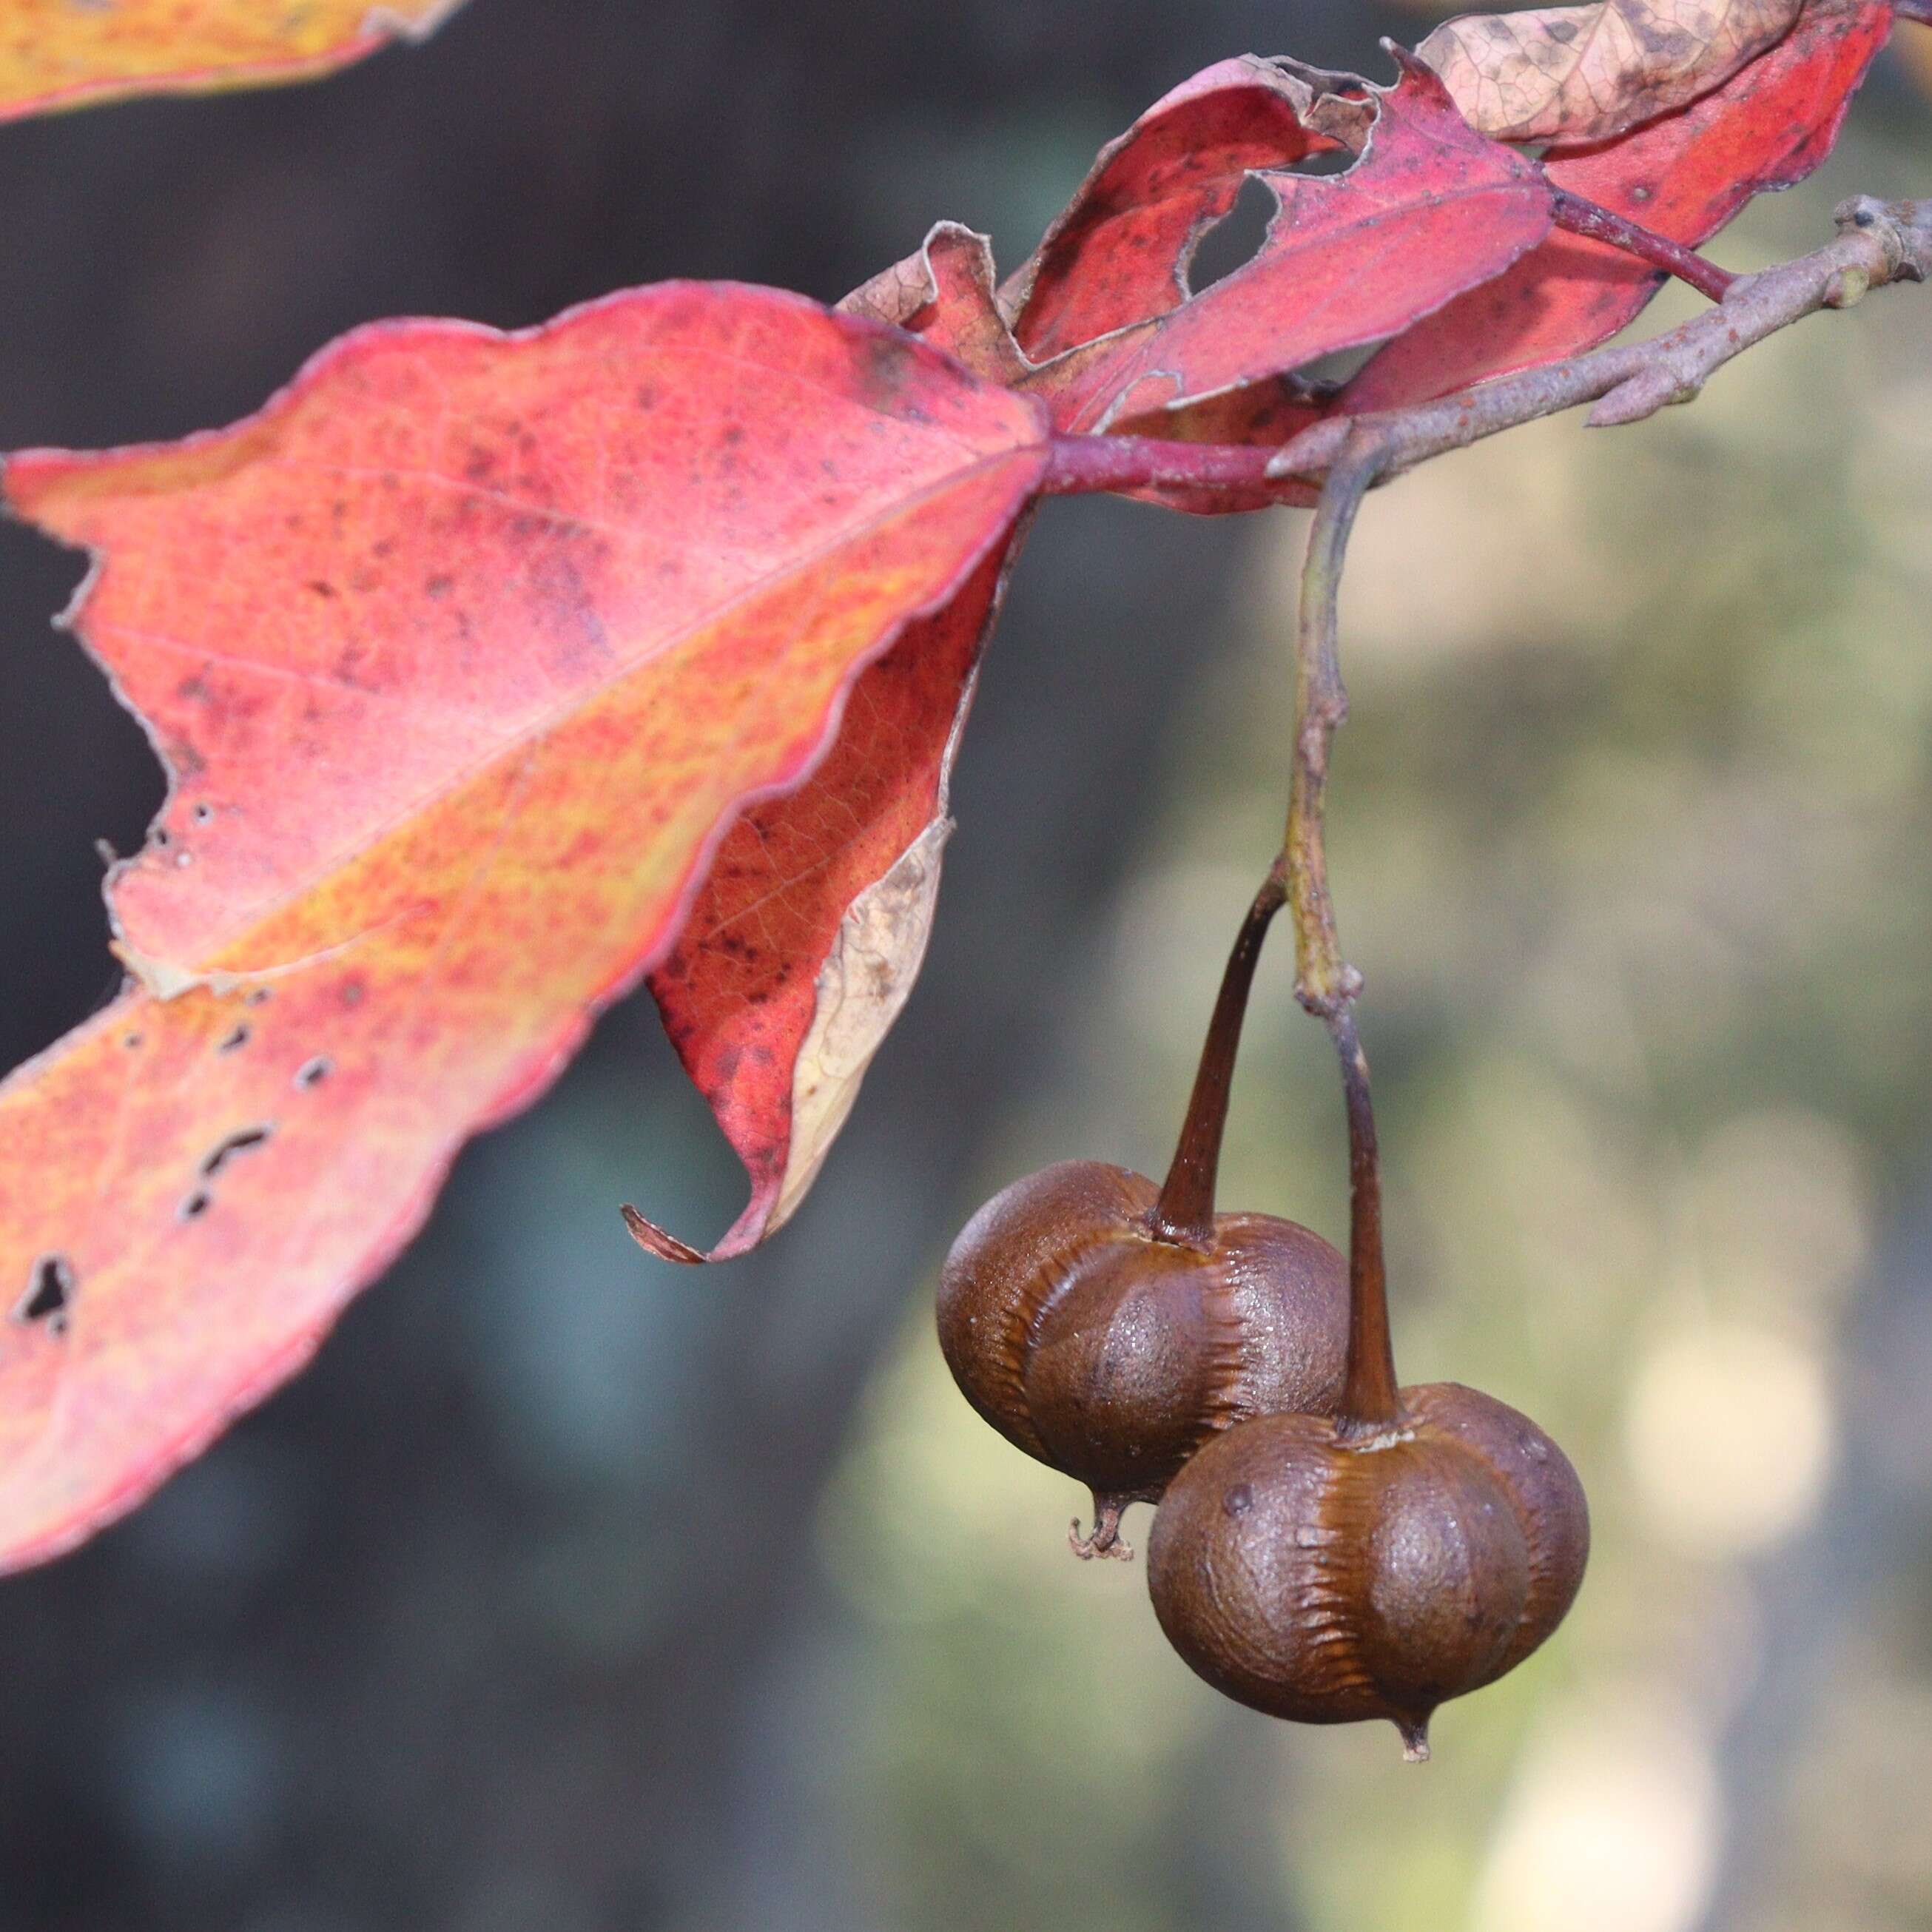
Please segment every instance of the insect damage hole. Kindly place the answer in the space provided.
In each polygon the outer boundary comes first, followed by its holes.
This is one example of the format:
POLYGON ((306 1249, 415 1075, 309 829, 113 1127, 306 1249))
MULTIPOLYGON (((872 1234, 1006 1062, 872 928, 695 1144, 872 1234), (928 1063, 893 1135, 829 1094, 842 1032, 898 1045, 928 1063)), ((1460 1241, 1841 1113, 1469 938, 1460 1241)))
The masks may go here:
POLYGON ((1261 251, 1280 206, 1274 192, 1257 176, 1251 172, 1244 178, 1233 208, 1200 238, 1186 267, 1186 280, 1190 294, 1197 295, 1249 264, 1261 251))
POLYGON ((177 1219, 184 1222, 197 1220, 206 1214, 213 1204, 213 1196, 206 1190, 197 1190, 183 1201, 177 1210, 177 1219))
POLYGON ((238 1024, 217 1045, 216 1052, 224 1054, 235 1052, 246 1046, 250 1036, 250 1028, 245 1022, 238 1024))
POLYGON ((76 1283, 70 1264, 64 1256, 52 1255, 42 1258, 35 1265, 28 1288, 14 1310, 14 1320, 22 1324, 44 1324, 50 1334, 60 1335, 67 1333, 76 1283))
POLYGON ((298 1088, 304 1090, 311 1090, 322 1084, 332 1070, 333 1063, 326 1055, 317 1055, 308 1060, 298 1070, 294 1076, 294 1083, 298 1088))
POLYGON ((204 1157, 200 1170, 204 1178, 212 1179, 236 1156, 266 1143, 274 1131, 272 1124, 266 1124, 242 1130, 228 1136, 204 1157))

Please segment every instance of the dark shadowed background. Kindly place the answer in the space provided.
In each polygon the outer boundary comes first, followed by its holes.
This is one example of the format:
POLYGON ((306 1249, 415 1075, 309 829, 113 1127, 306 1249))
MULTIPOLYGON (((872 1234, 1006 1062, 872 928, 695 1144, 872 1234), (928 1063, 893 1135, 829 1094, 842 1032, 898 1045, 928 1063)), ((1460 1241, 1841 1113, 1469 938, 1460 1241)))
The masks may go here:
MULTIPOLYGON (((298 1379, 131 1520, 50 1569, 0 1582, 0 1932, 1189 1932, 1468 1925, 1480 1932, 1924 1932, 1932 1927, 1932 1838, 1918 1760, 1932 1710, 1932 304, 1904 294, 1781 340, 1670 422, 1602 439, 1558 424, 1442 465, 1371 506, 1348 613, 1358 714, 1338 764, 1337 883, 1385 1101, 1405 1368, 1476 1382, 1532 1411, 1575 1451, 1598 1507, 1597 1569, 1570 1630, 1507 1684, 1443 1717, 1434 1766, 1405 1772, 1389 1733, 1297 1733, 1223 1707, 1160 1649, 1135 1570, 1074 1565, 1060 1538, 1078 1498, 981 1430, 944 1382, 923 1312, 944 1244, 980 1196, 1031 1162, 1072 1154, 1160 1162, 1228 937, 1272 848, 1288 715, 1280 638, 1298 519, 1197 523, 1119 504, 1052 505, 1018 573, 962 760, 942 914, 926 976, 811 1204, 770 1249, 701 1277, 642 1258, 615 1216, 626 1197, 696 1239, 727 1225, 742 1183, 640 1001, 617 1009, 548 1100, 466 1155, 428 1233, 298 1379)), ((1377 71, 1373 38, 1418 21, 1347 0, 970 0, 952 8, 754 0, 674 10, 604 0, 473 0, 438 37, 312 87, 110 107, 0 130, 0 448, 166 438, 242 416, 342 329, 399 313, 524 325, 616 286, 674 275, 742 278, 832 298, 953 217, 1018 260, 1103 142, 1190 71, 1247 49, 1377 71)), ((95 841, 133 850, 160 794, 146 742, 73 643, 46 628, 80 578, 79 558, 0 529, 0 1066, 44 1047, 112 992, 95 841)), ((1323 1047, 1272 976, 1229 1147, 1230 1198, 1340 1226, 1342 1156, 1323 1047)), ((1838 194, 1932 192, 1932 114, 1895 62, 1875 79, 1826 177, 1751 217, 1717 252, 1739 266, 1812 245, 1838 194)))

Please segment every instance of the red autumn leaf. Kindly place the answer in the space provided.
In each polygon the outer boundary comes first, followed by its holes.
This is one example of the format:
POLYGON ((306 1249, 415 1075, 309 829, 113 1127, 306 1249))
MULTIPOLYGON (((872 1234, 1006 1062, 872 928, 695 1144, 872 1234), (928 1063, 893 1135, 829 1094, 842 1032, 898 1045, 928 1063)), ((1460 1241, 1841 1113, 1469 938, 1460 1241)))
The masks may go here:
MULTIPOLYGON (((14 458, 5 480, 16 509, 99 560, 77 625, 166 756, 174 783, 148 847, 111 882, 118 946, 141 983, 0 1088, 0 1268, 16 1318, 0 1323, 0 1564, 49 1556, 133 1502, 308 1355, 344 1303, 414 1232, 460 1142, 541 1092, 607 1003, 667 958, 694 902, 742 916, 730 880, 705 881, 739 812, 807 781, 892 648, 976 614, 1045 461, 1038 411, 901 334, 767 290, 676 284, 614 298, 520 337, 442 322, 385 325, 347 338, 250 422, 164 448, 14 458)), ((850 874, 886 861, 903 820, 878 811, 862 866, 842 833, 820 844, 850 874)), ((930 754, 908 743, 904 798, 932 782, 930 754)), ((797 921, 812 936, 831 909, 820 898, 797 921)))
POLYGON ((463 0, 305 0, 302 5, 264 6, 257 0, 7 0, 0 16, 0 121, 147 93, 208 92, 299 80, 318 76, 367 56, 401 35, 421 38, 439 25, 463 0))
MULTIPOLYGON (((1892 11, 1883 0, 1810 0, 1792 35, 1692 106, 1606 144, 1548 151, 1545 166, 1552 183, 1690 247, 1719 232, 1756 194, 1792 185, 1811 172, 1830 153, 1854 93, 1889 31, 1892 11)), ((1402 336, 1368 363, 1338 405, 1352 412, 1394 407, 1449 393, 1475 381, 1576 354, 1609 338, 1637 317, 1663 278, 1607 244, 1564 232, 1552 236, 1503 276, 1466 295, 1402 336)))
MULTIPOLYGON (((1365 91, 1374 113, 1359 158, 1345 173, 1317 178, 1270 168, 1255 171, 1280 204, 1266 238, 1254 259, 1189 300, 1165 300, 1160 311, 1042 364, 1024 386, 1048 401, 1058 427, 1088 430, 1161 416, 1396 332, 1507 268, 1549 232, 1552 197, 1534 161, 1468 129, 1432 71, 1394 49, 1402 71, 1395 87, 1365 91)), ((1323 93, 1289 74, 1304 124, 1339 131, 1359 115, 1364 98, 1352 92, 1323 93)), ((1184 237, 1178 218, 1161 229, 1160 262, 1184 237)), ((1016 325, 1022 348, 1036 343, 1030 302, 1016 325)), ((1085 220, 1078 202, 1058 232, 1078 232, 1085 220)), ((1123 172, 1126 154, 1118 151, 1102 176, 1123 172)), ((1042 273, 1034 291, 1053 286, 1042 273)))
MULTIPOLYGON (((1341 146, 1334 132, 1310 124, 1317 93, 1312 76, 1293 64, 1247 56, 1220 63, 1190 78, 1146 112, 1126 134, 1103 150, 1078 192, 1005 292, 1019 343, 1031 361, 1044 363, 1082 344, 1178 308, 1189 298, 1187 272, 1201 237, 1232 211, 1250 171, 1284 168, 1341 146)), ((1330 114, 1353 128, 1358 146, 1366 118, 1364 92, 1348 104, 1333 96, 1330 114)))

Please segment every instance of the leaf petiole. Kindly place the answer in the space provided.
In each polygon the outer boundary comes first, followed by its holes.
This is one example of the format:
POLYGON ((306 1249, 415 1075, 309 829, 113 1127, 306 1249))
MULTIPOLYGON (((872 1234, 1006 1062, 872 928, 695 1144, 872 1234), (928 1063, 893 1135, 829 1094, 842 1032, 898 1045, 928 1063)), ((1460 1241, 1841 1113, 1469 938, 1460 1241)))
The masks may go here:
POLYGON ((1561 189, 1556 190, 1553 211, 1555 226, 1567 232, 1610 244, 1654 268, 1675 277, 1717 303, 1738 278, 1690 249, 1582 197, 1561 189))

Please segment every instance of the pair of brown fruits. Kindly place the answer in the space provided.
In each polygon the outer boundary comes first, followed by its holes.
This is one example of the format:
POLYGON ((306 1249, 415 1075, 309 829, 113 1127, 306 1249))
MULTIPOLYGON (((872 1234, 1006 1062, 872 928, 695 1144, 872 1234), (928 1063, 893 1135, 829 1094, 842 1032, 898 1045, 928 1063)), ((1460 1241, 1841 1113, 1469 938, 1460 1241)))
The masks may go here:
POLYGON ((1306 1227, 1266 1214, 1214 1212, 1216 1174, 1241 1026, 1263 938, 1284 896, 1277 874, 1255 901, 1231 955, 1174 1159, 1164 1185, 1103 1162, 1065 1162, 1018 1180, 985 1205, 963 1231, 944 1267, 938 1305, 941 1351, 969 1402, 1016 1446, 1093 1490, 1096 1522, 1080 1555, 1130 1554, 1118 1538, 1121 1510, 1135 1500, 1160 1503, 1149 1547, 1148 1587, 1161 1628, 1190 1666, 1228 1696, 1264 1712, 1310 1724, 1390 1719, 1412 1758, 1426 1757, 1427 1723, 1436 1706, 1503 1676, 1554 1631, 1580 1587, 1589 1544, 1585 1495, 1567 1458, 1534 1424, 1494 1399, 1454 1383, 1396 1387, 1382 1267, 1378 1183, 1364 1064, 1346 1016, 1338 1034, 1350 1105, 1354 1214, 1350 1259, 1306 1227))

